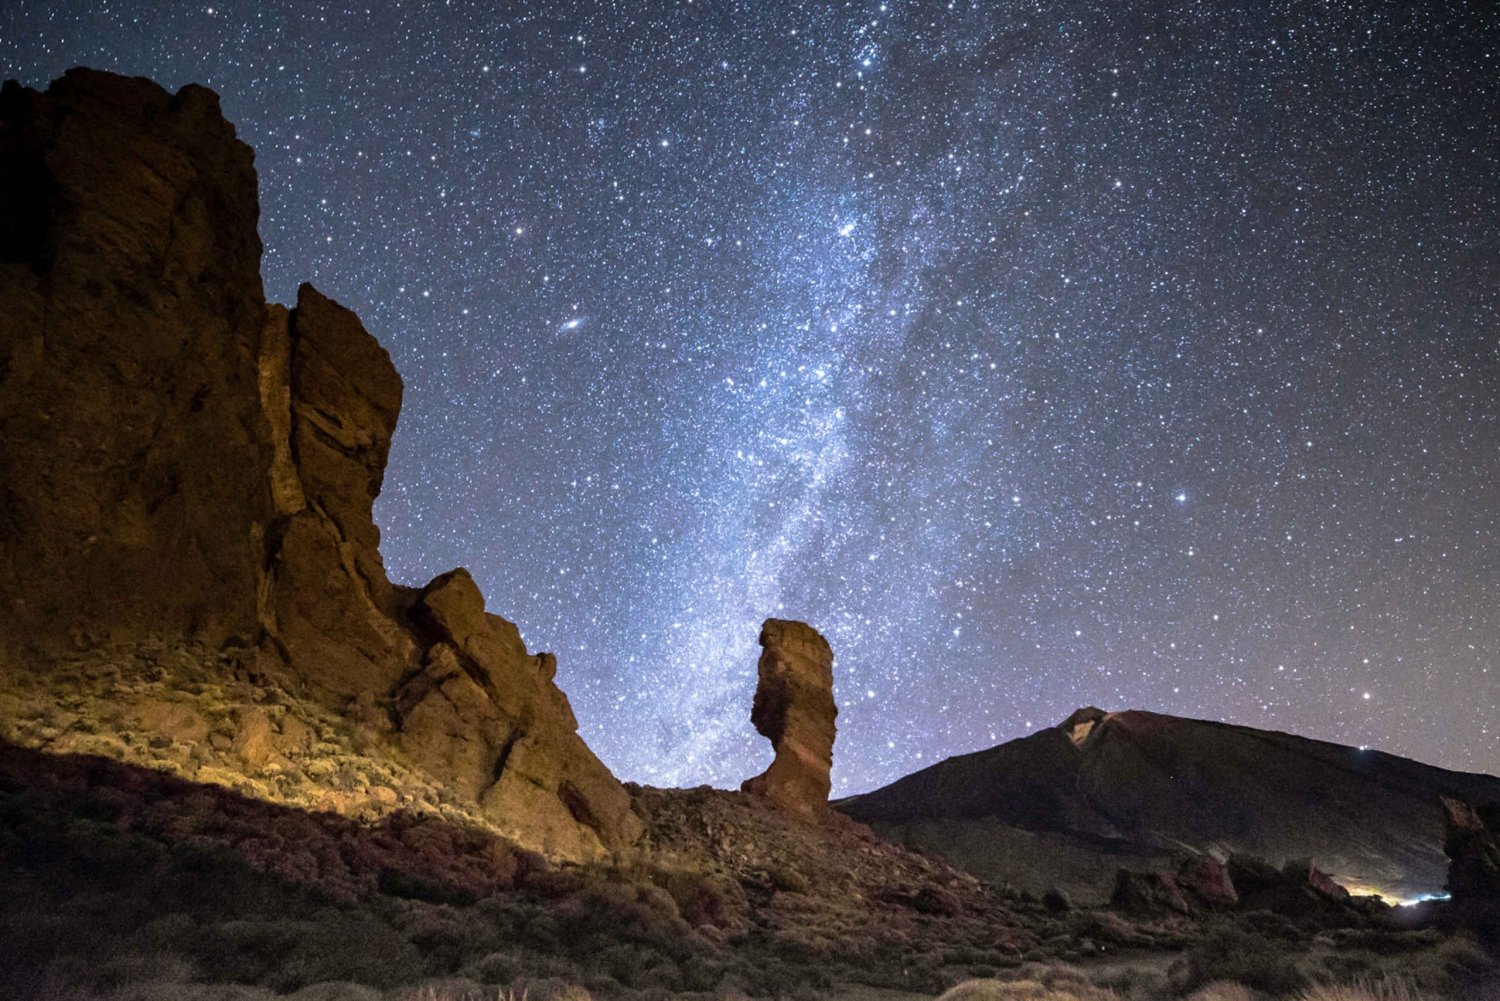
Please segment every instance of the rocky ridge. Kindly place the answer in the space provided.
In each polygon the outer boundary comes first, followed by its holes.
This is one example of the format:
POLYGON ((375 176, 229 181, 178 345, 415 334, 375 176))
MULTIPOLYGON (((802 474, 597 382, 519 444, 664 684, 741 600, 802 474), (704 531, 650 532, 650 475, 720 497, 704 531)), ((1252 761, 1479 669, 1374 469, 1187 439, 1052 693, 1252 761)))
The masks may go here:
POLYGON ((483 599, 467 572, 457 569, 416 590, 394 586, 385 574, 372 515, 400 405, 403 385, 387 354, 351 312, 304 284, 292 309, 264 302, 253 156, 220 113, 216 94, 192 85, 172 95, 150 81, 75 69, 40 93, 9 82, 0 97, 0 420, 0 595, 0 686, 14 693, 84 651, 192 650, 246 679, 267 678, 351 722, 396 760, 424 772, 516 842, 565 857, 587 858, 625 848, 641 833, 627 793, 576 734, 576 719, 553 679, 555 658, 528 652, 515 625, 484 611, 483 599))

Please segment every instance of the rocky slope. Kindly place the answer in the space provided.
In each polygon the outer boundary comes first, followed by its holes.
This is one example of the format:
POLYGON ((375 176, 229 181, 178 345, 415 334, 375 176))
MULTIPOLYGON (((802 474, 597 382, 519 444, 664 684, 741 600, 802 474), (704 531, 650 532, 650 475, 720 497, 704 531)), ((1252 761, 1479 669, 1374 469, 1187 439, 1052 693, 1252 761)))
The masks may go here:
MULTIPOLYGON (((392 586, 383 569, 372 511, 400 405, 403 386, 387 354, 351 313, 304 284, 292 310, 263 300, 253 152, 236 138, 211 91, 193 85, 171 95, 150 81, 76 69, 40 93, 7 82, 0 98, 0 463, 0 694, 10 699, 2 724, 13 739, 46 738, 67 750, 72 726, 19 726, 37 691, 68 698, 57 684, 84 660, 130 665, 149 651, 290 692, 355 727, 382 758, 424 773, 493 827, 521 843, 566 857, 589 858, 630 845, 641 832, 627 793, 580 739, 549 654, 529 654, 515 625, 487 612, 468 573, 453 570, 418 591, 392 586)), ((210 736, 202 711, 149 708, 167 744, 210 736)), ((222 767, 218 748, 204 743, 205 768, 222 767)))
POLYGON ((1500 803, 1500 778, 1447 771, 1398 757, 1278 733, 1138 711, 1107 713, 1089 707, 1059 725, 995 748, 946 760, 878 790, 837 804, 840 809, 891 836, 934 848, 965 868, 1000 881, 1050 880, 1068 885, 1085 899, 1103 899, 1119 867, 1152 868, 1183 852, 1247 853, 1276 863, 1309 858, 1336 880, 1356 891, 1403 899, 1442 892, 1447 874, 1442 795, 1474 802, 1500 803))

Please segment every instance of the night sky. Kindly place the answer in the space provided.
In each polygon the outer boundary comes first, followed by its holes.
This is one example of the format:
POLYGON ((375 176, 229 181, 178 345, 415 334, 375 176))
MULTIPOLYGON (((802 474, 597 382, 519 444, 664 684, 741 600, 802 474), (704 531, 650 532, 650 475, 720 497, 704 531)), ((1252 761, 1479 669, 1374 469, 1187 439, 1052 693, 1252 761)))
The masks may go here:
POLYGON ((738 783, 771 757, 749 722, 760 620, 771 615, 809 620, 833 643, 839 719, 834 792, 849 793, 1057 722, 1079 705, 1146 708, 1367 745, 1453 768, 1500 772, 1500 14, 1488 3, 663 3, 10 2, 0 12, 0 73, 38 87, 75 64, 213 87, 257 157, 268 296, 286 303, 304 279, 355 310, 393 354, 407 398, 377 511, 392 579, 414 585, 461 564, 534 649, 553 649, 585 738, 622 778, 659 784, 738 783))

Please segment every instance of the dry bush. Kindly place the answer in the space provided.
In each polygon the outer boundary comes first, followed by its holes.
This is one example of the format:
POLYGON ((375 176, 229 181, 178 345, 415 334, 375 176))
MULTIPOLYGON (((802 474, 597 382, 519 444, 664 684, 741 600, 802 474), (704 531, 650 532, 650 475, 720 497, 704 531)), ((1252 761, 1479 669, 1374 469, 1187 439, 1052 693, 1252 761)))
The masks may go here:
POLYGON ((1429 1001, 1428 996, 1417 992, 1408 982, 1399 978, 1373 982, 1363 981, 1345 985, 1321 985, 1310 988, 1298 995, 1298 1001, 1429 1001))
POLYGON ((1078 973, 1066 967, 1055 967, 1043 972, 1040 979, 1023 979, 1006 981, 997 979, 978 979, 961 982, 942 994, 938 1001, 1119 1001, 1118 996, 1111 990, 1094 986, 1078 973))
POLYGON ((1286 945, 1259 932, 1226 925, 1210 933, 1192 947, 1174 966, 1171 974, 1179 990, 1186 991, 1221 982, 1237 983, 1279 998, 1307 986, 1307 978, 1298 967, 1286 945))
MULTIPOLYGON (((286 1001, 265 988, 231 984, 192 984, 144 982, 125 988, 111 996, 111 1001, 286 1001)), ((88 1001, 98 1001, 97 996, 92 996, 88 1001)))
POLYGON ((344 981, 339 982, 324 982, 306 986, 287 997, 284 1001, 383 1001, 382 993, 365 985, 344 981))
POLYGON ((1240 984, 1229 981, 1217 981, 1206 986, 1191 995, 1186 1001, 1255 1001, 1254 996, 1248 988, 1240 984))
POLYGON ((593 1001, 591 993, 579 985, 567 982, 550 981, 538 984, 535 990, 530 987, 484 989, 461 983, 430 984, 400 995, 398 1001, 593 1001))

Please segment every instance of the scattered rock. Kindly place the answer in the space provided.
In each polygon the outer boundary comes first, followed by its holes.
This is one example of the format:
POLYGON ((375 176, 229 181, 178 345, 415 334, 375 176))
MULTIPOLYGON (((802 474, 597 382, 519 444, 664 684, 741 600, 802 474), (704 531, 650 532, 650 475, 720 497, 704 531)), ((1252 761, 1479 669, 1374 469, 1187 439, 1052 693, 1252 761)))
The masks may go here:
POLYGON ((826 640, 811 626, 795 621, 768 619, 763 625, 759 641, 763 649, 758 666, 758 682, 751 717, 758 732, 770 739, 777 755, 766 772, 744 782, 742 789, 802 814, 816 814, 826 807, 831 786, 832 749, 835 737, 837 709, 833 700, 832 651, 826 640))
POLYGON ((196 743, 207 739, 210 732, 210 725, 203 715, 190 706, 182 702, 160 699, 154 699, 135 704, 129 715, 131 725, 144 731, 165 736, 184 743, 196 743))
POLYGON ((294 715, 287 714, 281 721, 279 738, 277 742, 283 752, 304 753, 310 749, 316 738, 316 734, 309 725, 294 715))

